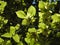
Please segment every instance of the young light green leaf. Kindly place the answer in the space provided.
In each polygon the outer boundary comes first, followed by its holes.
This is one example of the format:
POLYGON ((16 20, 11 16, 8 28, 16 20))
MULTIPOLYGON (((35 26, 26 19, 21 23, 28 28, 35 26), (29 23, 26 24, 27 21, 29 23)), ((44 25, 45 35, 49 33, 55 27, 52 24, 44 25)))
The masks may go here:
POLYGON ((27 19, 23 19, 22 21, 22 25, 27 25, 28 24, 28 20, 27 19))
POLYGON ((10 40, 9 39, 6 43, 6 45, 12 45, 10 40))
POLYGON ((36 32, 36 29, 34 28, 30 28, 29 27, 28 32, 36 32))
POLYGON ((33 37, 30 42, 30 45, 34 45, 35 41, 35 39, 33 37))
POLYGON ((44 13, 40 12, 39 13, 39 22, 43 22, 44 20, 43 21, 44 18, 43 17, 44 13))
POLYGON ((17 24, 15 27, 16 30, 18 30, 20 26, 20 24, 17 24))
POLYGON ((52 23, 59 22, 60 22, 60 14, 55 14, 51 16, 53 21, 52 22, 52 23))
POLYGON ((29 38, 25 38, 25 42, 29 44, 31 39, 29 38))
POLYGON ((0 39, 0 43, 2 43, 4 41, 1 37, 0 39))
POLYGON ((14 26, 10 26, 10 34, 14 35, 16 30, 14 26))
POLYGON ((40 0, 38 6, 40 9, 44 9, 45 7, 45 2, 41 1, 40 0))
POLYGON ((32 23, 36 21, 36 18, 32 17, 31 20, 32 23))
POLYGON ((1 37, 11 38, 13 36, 9 33, 4 33, 6 34, 1 35, 1 37))
POLYGON ((36 10, 34 6, 30 6, 28 9, 27 16, 29 13, 31 17, 34 16, 35 16, 36 12, 36 10))
POLYGON ((16 11, 17 17, 22 18, 22 19, 26 17, 26 13, 25 15, 24 11, 20 10, 18 11, 16 11))
POLYGON ((0 6, 1 13, 3 13, 4 9, 7 4, 7 2, 1 1, 0 2, 1 5, 0 6))
POLYGON ((1 3, 0 7, 5 7, 7 4, 7 2, 1 1, 0 0, 0 5, 1 3))
POLYGON ((23 42, 21 41, 16 45, 23 45, 23 42))
POLYGON ((38 27, 42 29, 46 29, 46 24, 42 23, 39 23, 38 27))
POLYGON ((4 20, 4 24, 7 24, 8 20, 4 20))
POLYGON ((45 30, 41 29, 38 29, 37 32, 37 34, 39 34, 43 32, 45 30))
POLYGON ((31 36, 32 35, 28 32, 27 31, 26 37, 30 38, 31 36))
POLYGON ((20 38, 18 34, 15 34, 13 37, 14 41, 18 43, 20 42, 20 38))

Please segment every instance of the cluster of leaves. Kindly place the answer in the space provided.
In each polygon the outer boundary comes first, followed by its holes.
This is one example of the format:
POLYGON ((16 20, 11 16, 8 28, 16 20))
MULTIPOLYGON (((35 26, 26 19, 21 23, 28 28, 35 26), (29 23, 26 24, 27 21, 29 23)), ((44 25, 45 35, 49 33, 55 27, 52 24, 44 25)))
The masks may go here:
MULTIPOLYGON (((38 6, 38 10, 41 12, 38 12, 38 14, 36 14, 37 12, 35 7, 32 5, 27 9, 29 10, 24 10, 23 12, 23 9, 21 10, 16 11, 16 9, 14 12, 16 15, 17 21, 18 21, 20 22, 15 24, 17 25, 13 25, 10 21, 9 18, 12 16, 8 17, 6 14, 4 18, 3 14, 5 14, 4 10, 7 5, 8 8, 8 6, 7 2, 3 1, 0 1, 0 5, 1 3, 0 8, 0 14, 3 16, 0 16, 0 29, 1 30, 0 32, 0 45, 51 45, 49 44, 53 41, 52 40, 51 38, 55 39, 53 38, 56 37, 60 38, 60 32, 58 32, 55 34, 54 35, 54 31, 59 31, 60 30, 59 26, 60 28, 60 14, 56 13, 53 14, 53 10, 50 10, 53 8, 55 8, 53 7, 57 4, 53 2, 51 3, 50 3, 47 1, 43 2, 45 1, 39 1, 38 6), (6 25, 10 25, 8 27, 4 28, 6 25), (36 29, 35 24, 38 23, 36 26, 39 28, 37 28, 36 29), (50 39, 50 35, 52 34, 52 36, 50 39), (35 21, 38 19, 38 22, 35 21), (35 16, 37 15, 38 17, 35 16), (2 32, 3 31, 4 33, 2 33, 2 32), (7 20, 6 18, 7 16, 7 20), (5 29, 5 32, 4 31, 5 29)), ((19 0, 14 0, 18 3, 22 2, 19 0)), ((23 5, 26 6, 26 5, 24 2, 23 5)), ((22 0, 23 3, 24 1, 25 0, 22 0)), ((7 9, 6 12, 8 12, 7 9)), ((15 20, 14 18, 13 22, 15 20)), ((12 8, 13 9, 14 11, 14 8, 12 8)), ((14 3, 15 5, 15 2, 14 3)))

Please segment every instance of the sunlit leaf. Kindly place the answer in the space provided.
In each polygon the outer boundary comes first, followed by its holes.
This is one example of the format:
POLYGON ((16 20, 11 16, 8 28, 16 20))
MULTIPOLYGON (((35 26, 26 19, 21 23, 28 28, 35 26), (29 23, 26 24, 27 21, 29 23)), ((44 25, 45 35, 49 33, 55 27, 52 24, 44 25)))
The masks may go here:
POLYGON ((6 43, 6 45, 12 45, 10 40, 9 39, 6 43))
POLYGON ((60 14, 55 14, 51 16, 53 17, 52 18, 53 22, 51 23, 60 22, 60 14))
POLYGON ((38 27, 44 29, 46 29, 46 24, 42 23, 39 23, 38 27))
POLYGON ((23 45, 23 42, 21 41, 16 45, 23 45))
POLYGON ((43 18, 44 13, 40 12, 39 13, 39 22, 43 22, 44 21, 43 18))
POLYGON ((30 6, 28 9, 28 12, 32 18, 33 15, 34 17, 36 13, 36 10, 34 6, 30 6))
POLYGON ((38 29, 37 32, 37 34, 39 34, 43 32, 45 30, 41 29, 38 29))
POLYGON ((0 7, 5 7, 7 4, 7 2, 1 1, 0 0, 0 5, 1 3, 0 7))
POLYGON ((36 29, 34 28, 30 28, 29 27, 28 32, 36 32, 36 29))
POLYGON ((18 11, 16 11, 17 17, 22 18, 22 19, 26 17, 26 13, 25 15, 24 11, 20 10, 18 11))
POLYGON ((6 34, 1 35, 2 37, 11 38, 13 36, 9 33, 4 33, 6 34))
POLYGON ((14 41, 18 43, 20 42, 20 38, 18 34, 15 34, 13 37, 14 41))
POLYGON ((34 45, 35 41, 35 39, 33 37, 30 42, 30 45, 34 45))
POLYGON ((31 39, 29 38, 25 38, 26 43, 28 43, 29 44, 31 39))
POLYGON ((33 22, 35 22, 36 18, 32 17, 31 20, 33 22))
POLYGON ((1 1, 0 2, 0 12, 3 13, 4 9, 7 4, 7 2, 1 1))
POLYGON ((16 30, 14 26, 10 26, 10 34, 14 35, 16 30))
POLYGON ((20 28, 20 24, 17 24, 15 27, 16 31, 17 30, 20 28))
POLYGON ((4 24, 7 24, 8 20, 4 20, 4 24))
POLYGON ((25 20, 22 20, 22 25, 27 25, 28 24, 28 20, 27 19, 23 19, 25 20))
POLYGON ((0 39, 0 43, 2 43, 4 41, 1 37, 0 39))
POLYGON ((40 0, 38 6, 40 9, 44 9, 45 7, 45 2, 41 1, 40 0))

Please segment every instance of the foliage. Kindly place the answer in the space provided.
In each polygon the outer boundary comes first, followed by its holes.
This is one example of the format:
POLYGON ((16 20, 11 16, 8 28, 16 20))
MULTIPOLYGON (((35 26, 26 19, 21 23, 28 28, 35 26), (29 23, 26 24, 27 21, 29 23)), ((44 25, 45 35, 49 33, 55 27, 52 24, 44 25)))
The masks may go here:
MULTIPOLYGON (((23 3, 22 4, 20 0, 8 0, 10 1, 4 0, 5 1, 0 0, 0 45, 53 45, 50 43, 54 43, 52 42, 56 43, 53 41, 57 38, 58 40, 60 37, 60 31, 59 33, 60 29, 60 14, 56 13, 53 12, 53 11, 55 7, 56 4, 58 4, 53 2, 51 3, 50 4, 48 0, 45 1, 43 0, 38 1, 38 5, 37 9, 36 8, 35 6, 31 5, 27 8, 27 6, 26 8, 27 4, 26 1, 28 0, 24 1, 26 0, 22 0, 22 2, 25 2, 23 3), (39 10, 41 12, 38 12, 39 10), (38 10, 38 11, 36 10, 39 9, 38 10), (51 10, 52 8, 53 10, 51 10)), ((60 43, 58 44, 56 45, 60 45, 60 43)))

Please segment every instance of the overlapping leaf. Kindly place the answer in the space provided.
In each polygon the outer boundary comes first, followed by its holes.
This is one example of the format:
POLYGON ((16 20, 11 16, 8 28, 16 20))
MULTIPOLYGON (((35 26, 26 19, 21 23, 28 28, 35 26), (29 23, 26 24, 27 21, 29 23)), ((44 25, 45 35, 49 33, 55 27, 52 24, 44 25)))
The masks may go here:
POLYGON ((15 34, 13 37, 14 41, 18 43, 20 42, 20 38, 18 34, 15 34))

